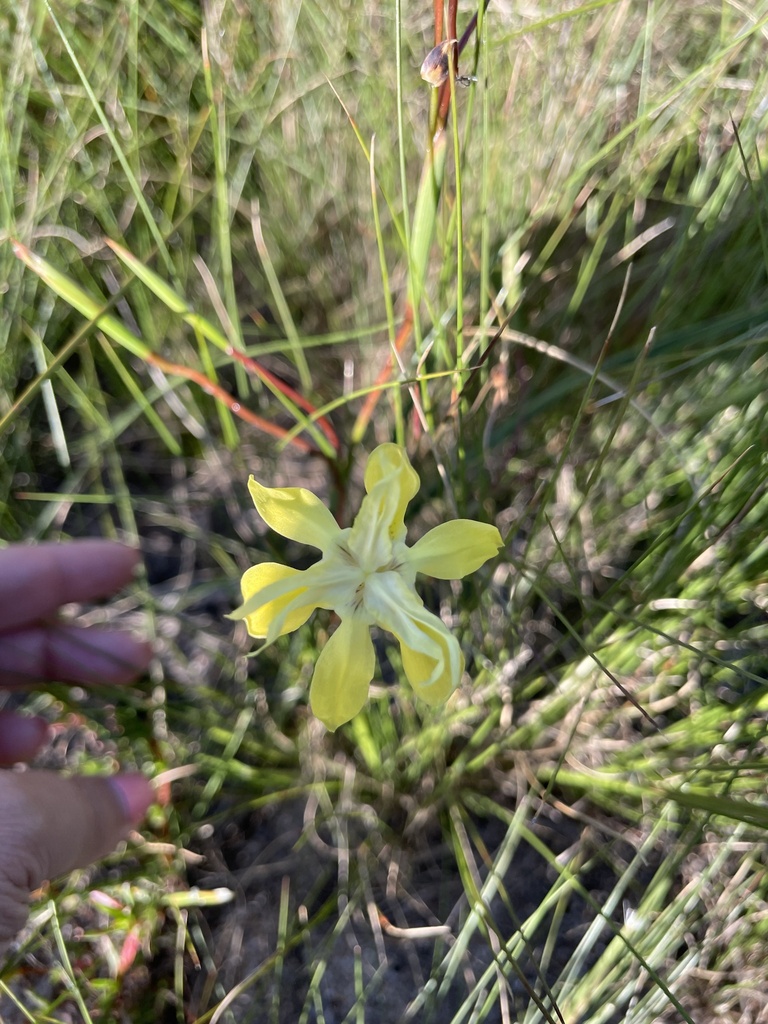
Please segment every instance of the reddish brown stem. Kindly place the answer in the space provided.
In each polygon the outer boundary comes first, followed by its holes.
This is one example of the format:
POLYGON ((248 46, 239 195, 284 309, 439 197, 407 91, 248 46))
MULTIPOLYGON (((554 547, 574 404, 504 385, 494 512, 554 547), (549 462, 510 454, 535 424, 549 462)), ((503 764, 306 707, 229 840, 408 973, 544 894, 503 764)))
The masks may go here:
MULTIPOLYGON (((285 438, 288 432, 284 428, 265 419, 252 412, 221 387, 215 384, 201 372, 167 360, 154 353, 143 356, 146 361, 156 366, 164 373, 184 378, 194 382, 205 392, 229 408, 232 413, 251 425, 264 432, 278 438, 285 438)), ((289 442, 306 453, 317 453, 317 449, 302 437, 292 437, 289 442)))
MULTIPOLYGON (((230 346, 227 350, 227 355, 238 362, 264 382, 269 384, 281 392, 302 410, 312 415, 317 411, 310 401, 296 391, 289 385, 248 356, 230 346)), ((337 453, 340 447, 340 442, 338 436, 329 421, 324 417, 319 417, 316 421, 337 453)))
MULTIPOLYGON (((452 57, 454 75, 458 75, 458 60, 475 30, 478 22, 478 11, 473 15, 460 39, 458 39, 456 19, 457 15, 457 0, 450 0, 449 7, 449 38, 458 40, 457 44, 453 49, 452 57)), ((439 96, 437 129, 446 125, 450 103, 451 88, 449 79, 441 87, 439 96)), ((483 0, 483 12, 487 9, 489 0, 483 0)))
MULTIPOLYGON (((450 106, 451 90, 450 75, 440 88, 437 121, 435 128, 435 133, 445 127, 450 106)), ((458 0, 449 0, 448 19, 448 39, 457 40, 457 12, 458 0)), ((454 45, 451 49, 450 59, 451 63, 451 74, 455 77, 458 73, 458 46, 454 45)))
POLYGON ((367 396, 355 423, 355 433, 362 437, 372 416, 381 394, 381 387, 390 379, 396 363, 396 355, 402 352, 410 337, 414 322, 414 310, 409 300, 406 305, 404 318, 395 340, 395 352, 390 351, 387 361, 377 378, 374 389, 367 396))
MULTIPOLYGON (((381 386, 389 380, 394 369, 396 357, 395 352, 391 352, 384 367, 377 378, 375 387, 366 398, 355 425, 355 434, 362 434, 370 421, 381 394, 381 386)), ((395 342, 396 353, 401 353, 411 336, 416 314, 409 300, 406 304, 404 319, 398 332, 395 342)), ((445 127, 450 104, 451 89, 450 78, 441 86, 438 101, 438 115, 435 132, 445 127)), ((453 49, 452 59, 454 75, 458 73, 458 57, 464 49, 476 28, 479 14, 475 12, 461 38, 453 49)), ((435 45, 439 45, 443 38, 443 0, 433 0, 435 28, 435 45)), ((458 0, 449 0, 448 21, 449 39, 457 39, 457 18, 458 0)), ((489 0, 483 0, 483 11, 487 8, 489 0)))
POLYGON ((457 39, 457 16, 458 0, 449 0, 448 15, 448 39, 457 39))

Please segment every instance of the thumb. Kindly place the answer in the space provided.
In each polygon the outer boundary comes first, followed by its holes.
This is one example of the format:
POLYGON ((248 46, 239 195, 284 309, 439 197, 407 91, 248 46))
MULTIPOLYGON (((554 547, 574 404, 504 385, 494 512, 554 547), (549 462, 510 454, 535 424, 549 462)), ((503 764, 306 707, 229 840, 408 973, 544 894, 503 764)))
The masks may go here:
POLYGON ((141 775, 120 775, 109 778, 85 777, 65 777, 53 772, 37 771, 13 772, 3 770, 0 774, 0 956, 26 920, 30 893, 48 879, 85 865, 108 854, 134 825, 138 823, 153 800, 153 791, 148 781, 141 775))

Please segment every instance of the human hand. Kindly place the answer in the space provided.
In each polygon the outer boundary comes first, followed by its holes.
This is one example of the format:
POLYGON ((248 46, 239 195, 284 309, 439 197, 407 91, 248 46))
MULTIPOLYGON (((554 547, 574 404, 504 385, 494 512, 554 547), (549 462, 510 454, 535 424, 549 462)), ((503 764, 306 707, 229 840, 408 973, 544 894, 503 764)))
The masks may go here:
MULTIPOLYGON (((50 681, 80 683, 126 683, 140 674, 149 664, 152 648, 123 632, 79 627, 57 621, 54 615, 63 604, 108 596, 130 580, 139 552, 115 543, 89 540, 62 544, 43 544, 35 547, 11 546, 0 551, 0 687, 14 687, 50 681)), ((132 825, 138 824, 154 798, 148 780, 135 773, 108 778, 65 777, 53 772, 35 771, 12 772, 0 770, 0 957, 26 920, 29 894, 45 880, 84 865, 110 852, 132 825)), ((49 726, 42 720, 0 711, 0 765, 30 759, 46 741, 49 726)))

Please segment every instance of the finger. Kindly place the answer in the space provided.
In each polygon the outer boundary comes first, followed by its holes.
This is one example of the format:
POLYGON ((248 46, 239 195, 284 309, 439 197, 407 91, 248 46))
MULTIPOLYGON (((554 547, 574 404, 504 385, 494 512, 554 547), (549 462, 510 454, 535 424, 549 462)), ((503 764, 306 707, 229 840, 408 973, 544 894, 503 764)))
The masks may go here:
POLYGON ((29 894, 46 880, 87 864, 109 853, 131 827, 140 821, 153 799, 152 787, 142 775, 116 776, 110 779, 91 777, 65 777, 56 773, 31 771, 18 772, 0 771, 0 956, 26 919, 29 894))
POLYGON ((50 731, 49 724, 39 717, 28 717, 0 711, 0 765, 9 765, 17 762, 31 760, 48 738, 50 731))
POLYGON ((128 582, 140 557, 138 550, 114 542, 99 540, 83 540, 59 544, 47 543, 34 546, 12 545, 0 551, 0 633, 44 619, 56 612, 61 605, 71 602, 92 600, 110 595, 128 582))
POLYGON ((147 642, 138 640, 125 632, 64 625, 51 625, 34 627, 0 635, 0 685, 13 686, 36 683, 42 681, 93 684, 103 683, 120 684, 131 681, 145 670, 152 657, 152 648, 147 642))

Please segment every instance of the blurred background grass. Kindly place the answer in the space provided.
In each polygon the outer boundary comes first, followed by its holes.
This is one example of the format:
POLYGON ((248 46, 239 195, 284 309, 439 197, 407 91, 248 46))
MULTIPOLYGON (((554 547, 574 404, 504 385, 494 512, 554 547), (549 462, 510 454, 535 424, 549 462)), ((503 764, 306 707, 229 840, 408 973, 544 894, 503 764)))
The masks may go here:
MULTIPOLYGON (((765 1020, 766 652, 766 185, 768 3, 599 1, 585 4, 493 2, 460 68, 479 80, 456 96, 459 174, 450 156, 418 325, 358 447, 349 443, 361 404, 386 362, 408 291, 407 233, 427 144, 430 95, 417 70, 433 42, 433 10, 393 4, 56 2, 29 1, 0 12, 0 283, 0 536, 7 541, 114 535, 141 545, 147 574, 112 606, 84 611, 93 622, 116 619, 155 638, 158 656, 149 678, 122 694, 55 687, 14 700, 58 723, 47 764, 89 772, 131 764, 165 780, 153 819, 110 861, 38 893, 29 927, 0 973, 0 1013, 17 1020, 212 1021, 761 1021, 765 1020), (424 581, 422 596, 458 632, 467 661, 465 682, 443 711, 431 712, 412 701, 389 637, 377 636, 378 678, 368 710, 331 736, 306 711, 306 683, 332 620, 322 615, 254 660, 249 639, 221 617, 237 603, 240 572, 262 557, 307 565, 308 551, 265 531, 247 497, 246 476, 316 489, 347 523, 359 504, 364 451, 397 436, 406 441, 423 485, 411 508, 410 539, 452 514, 497 522, 508 544, 499 562, 458 585, 424 581), (342 447, 328 458, 280 441, 239 416, 243 408, 288 431, 297 417, 212 338, 216 332, 330 417, 342 447), (144 348, 126 347, 13 254, 13 237, 103 306, 144 348), (102 243, 118 242, 183 301, 178 307, 102 243), (241 407, 232 413, 186 374, 165 369, 152 354, 223 387, 241 407), (377 220, 372 209, 371 166, 354 132, 372 149, 377 220)), ((475 9, 460 5, 459 32, 475 9)))

